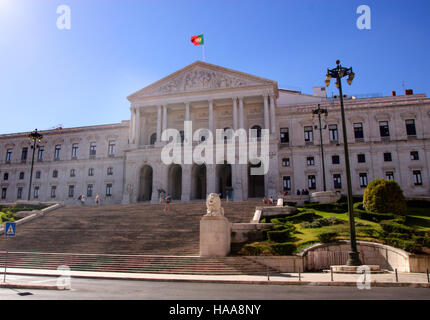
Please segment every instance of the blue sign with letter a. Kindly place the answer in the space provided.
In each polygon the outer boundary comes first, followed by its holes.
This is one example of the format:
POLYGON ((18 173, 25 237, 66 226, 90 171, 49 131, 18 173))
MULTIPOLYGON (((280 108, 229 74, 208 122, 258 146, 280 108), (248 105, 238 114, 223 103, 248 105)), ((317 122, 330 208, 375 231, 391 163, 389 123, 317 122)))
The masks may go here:
POLYGON ((5 227, 5 236, 8 237, 15 237, 16 235, 16 223, 14 222, 6 222, 5 227))

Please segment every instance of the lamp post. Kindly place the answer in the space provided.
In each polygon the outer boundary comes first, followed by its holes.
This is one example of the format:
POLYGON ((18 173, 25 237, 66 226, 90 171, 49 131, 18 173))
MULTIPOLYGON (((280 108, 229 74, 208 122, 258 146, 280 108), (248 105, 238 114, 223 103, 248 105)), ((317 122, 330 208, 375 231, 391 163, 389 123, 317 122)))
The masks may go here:
POLYGON ((351 68, 342 67, 339 60, 336 61, 337 66, 332 69, 328 69, 325 83, 328 88, 331 78, 336 78, 336 86, 339 90, 341 107, 342 125, 343 136, 344 144, 345 164, 347 183, 348 210, 350 230, 350 239, 351 249, 347 263, 350 266, 356 266, 363 265, 359 257, 359 253, 357 249, 355 225, 353 207, 352 192, 350 167, 348 147, 346 125, 345 117, 343 96, 341 78, 348 76, 347 83, 351 85, 355 75, 351 68))
MULTIPOLYGON (((323 113, 325 117, 327 117, 328 113, 327 109, 322 109, 320 108, 320 104, 318 104, 318 108, 313 110, 312 113, 312 117, 313 117, 318 114, 319 125, 320 137, 321 157, 322 161, 323 179, 323 190, 327 192, 326 181, 325 169, 324 154, 322 132, 321 116, 323 113)), ((327 125, 326 126, 325 124, 324 129, 326 129, 327 125)), ((317 129, 316 127, 315 125, 315 129, 317 129)))
POLYGON ((30 175, 30 179, 28 193, 28 201, 30 201, 31 192, 32 178, 33 174, 34 160, 35 152, 36 148, 39 148, 39 145, 37 145, 37 142, 41 142, 43 137, 43 135, 38 132, 36 128, 35 131, 31 132, 28 137, 31 143, 32 143, 31 148, 33 149, 32 156, 31 168, 30 175))

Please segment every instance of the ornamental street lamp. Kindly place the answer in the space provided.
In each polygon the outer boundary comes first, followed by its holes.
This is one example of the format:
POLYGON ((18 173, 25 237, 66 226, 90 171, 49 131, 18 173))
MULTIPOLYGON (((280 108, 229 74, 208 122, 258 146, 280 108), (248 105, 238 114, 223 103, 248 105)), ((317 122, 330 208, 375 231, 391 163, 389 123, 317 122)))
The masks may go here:
POLYGON ((33 148, 32 156, 31 169, 30 174, 30 178, 28 196, 28 201, 30 201, 31 192, 32 178, 33 174, 34 160, 35 152, 36 148, 39 148, 39 145, 36 144, 39 143, 42 141, 43 137, 43 135, 38 132, 36 128, 35 131, 31 132, 28 136, 29 139, 32 144, 31 147, 32 150, 33 148))
MULTIPOLYGON (((324 191, 327 191, 326 184, 325 166, 324 159, 323 139, 322 138, 322 129, 327 129, 327 125, 326 125, 322 128, 321 120, 321 116, 323 113, 326 118, 328 114, 328 113, 327 109, 322 109, 320 108, 320 104, 318 104, 318 108, 313 110, 312 113, 312 117, 313 119, 315 115, 318 115, 319 125, 320 137, 321 157, 322 161, 323 179, 323 187, 324 191)), ((315 126, 315 129, 317 129, 317 126, 315 126)))
POLYGON ((341 105, 342 127, 344 144, 345 164, 347 183, 348 210, 350 230, 350 239, 351 249, 347 263, 350 266, 357 266, 362 265, 359 256, 359 252, 357 251, 356 236, 353 206, 352 192, 350 168, 348 147, 346 125, 345 117, 343 96, 341 78, 348 76, 347 83, 351 85, 355 75, 351 68, 342 67, 339 60, 336 61, 337 66, 332 69, 328 69, 325 83, 328 88, 331 78, 337 79, 335 84, 339 91, 341 105))

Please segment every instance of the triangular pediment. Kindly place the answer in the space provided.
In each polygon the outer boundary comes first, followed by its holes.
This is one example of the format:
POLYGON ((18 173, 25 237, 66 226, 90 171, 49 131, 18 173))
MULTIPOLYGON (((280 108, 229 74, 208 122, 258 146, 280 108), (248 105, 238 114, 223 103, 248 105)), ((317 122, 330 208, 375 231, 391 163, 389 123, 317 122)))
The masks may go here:
POLYGON ((128 97, 129 100, 135 98, 156 96, 181 93, 208 90, 215 90, 233 88, 249 87, 263 85, 276 85, 275 81, 270 80, 218 66, 199 61, 194 63, 144 88, 128 97))

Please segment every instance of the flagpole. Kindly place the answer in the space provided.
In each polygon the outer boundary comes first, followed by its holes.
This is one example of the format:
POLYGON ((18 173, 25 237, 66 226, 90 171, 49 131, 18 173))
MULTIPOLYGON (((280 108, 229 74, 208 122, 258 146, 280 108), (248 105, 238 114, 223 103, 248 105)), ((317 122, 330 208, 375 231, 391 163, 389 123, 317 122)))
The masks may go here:
POLYGON ((204 49, 205 45, 203 43, 202 48, 203 63, 204 61, 205 63, 205 54, 204 49))

